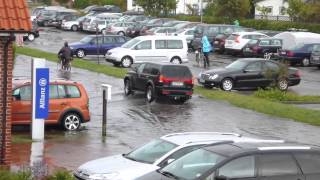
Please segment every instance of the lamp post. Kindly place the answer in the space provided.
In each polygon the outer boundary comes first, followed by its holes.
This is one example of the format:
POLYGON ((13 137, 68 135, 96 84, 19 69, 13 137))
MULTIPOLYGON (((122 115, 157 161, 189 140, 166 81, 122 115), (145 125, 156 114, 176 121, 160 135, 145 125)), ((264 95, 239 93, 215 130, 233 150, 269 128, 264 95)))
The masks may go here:
POLYGON ((99 31, 98 26, 98 22, 96 25, 96 42, 97 46, 96 44, 97 49, 98 63, 99 65, 100 63, 100 57, 99 59, 100 51, 99 50, 100 48, 98 36, 99 31))

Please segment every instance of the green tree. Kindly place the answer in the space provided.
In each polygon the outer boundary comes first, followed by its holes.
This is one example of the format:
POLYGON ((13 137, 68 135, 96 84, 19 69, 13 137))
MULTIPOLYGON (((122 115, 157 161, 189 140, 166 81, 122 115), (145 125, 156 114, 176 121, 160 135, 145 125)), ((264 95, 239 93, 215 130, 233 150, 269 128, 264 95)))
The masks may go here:
POLYGON ((60 4, 65 4, 69 2, 69 0, 55 0, 60 4))
POLYGON ((288 0, 288 6, 289 4, 287 11, 288 14, 293 21, 301 21, 302 13, 303 15, 303 10, 305 7, 305 5, 303 1, 301 0, 288 0))
POLYGON ((90 5, 90 4, 89 0, 75 0, 74 3, 74 7, 79 9, 83 9, 88 6, 90 5))
POLYGON ((250 0, 211 0, 205 11, 206 15, 214 15, 218 17, 222 17, 230 19, 240 19, 245 17, 249 14, 250 10, 250 0))
POLYGON ((271 11, 271 9, 267 7, 263 6, 257 6, 257 10, 261 13, 259 14, 263 16, 262 17, 266 19, 268 15, 271 11))
POLYGON ((143 8, 145 13, 148 15, 154 16, 158 16, 162 13, 166 15, 168 15, 169 12, 176 9, 177 1, 175 0, 160 0, 137 0, 136 3, 143 8))

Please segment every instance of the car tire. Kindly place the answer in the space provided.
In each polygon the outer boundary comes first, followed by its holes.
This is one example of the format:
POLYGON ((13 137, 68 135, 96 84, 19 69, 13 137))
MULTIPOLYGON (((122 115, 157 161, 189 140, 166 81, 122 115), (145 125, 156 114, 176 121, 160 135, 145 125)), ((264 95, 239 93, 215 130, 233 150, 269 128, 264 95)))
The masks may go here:
POLYGON ((146 89, 146 99, 148 103, 151 103, 155 98, 154 93, 154 89, 152 85, 148 85, 146 89))
POLYGON ((79 58, 83 58, 85 55, 85 53, 83 49, 78 49, 76 52, 76 56, 79 58))
POLYGON ((130 80, 128 79, 127 78, 124 82, 124 92, 127 97, 128 95, 132 94, 132 89, 130 84, 130 80))
POLYGON ((81 125, 81 119, 79 115, 75 113, 68 113, 63 117, 62 124, 64 129, 68 131, 74 131, 79 129, 81 125))
POLYGON ((234 83, 232 79, 230 78, 226 78, 222 80, 221 83, 221 89, 225 91, 231 91, 233 89, 234 83))
POLYGON ((310 64, 310 60, 308 58, 304 58, 301 63, 302 66, 305 67, 309 66, 310 64))
POLYGON ((124 36, 126 34, 122 31, 121 31, 117 33, 117 35, 124 36))
POLYGON ((27 37, 27 39, 31 42, 35 40, 35 35, 33 33, 29 33, 27 37))
POLYGON ((190 98, 184 97, 182 97, 177 100, 178 102, 183 104, 184 103, 190 98))
POLYGON ((288 88, 289 84, 287 79, 286 78, 282 78, 278 80, 277 83, 277 88, 281 91, 286 91, 288 88))
POLYGON ((78 26, 76 25, 72 25, 71 30, 74 31, 78 31, 78 26))
POLYGON ((174 64, 181 64, 182 62, 180 58, 178 57, 173 57, 170 62, 174 64))
POLYGON ((133 61, 131 57, 127 56, 126 56, 121 59, 121 63, 122 67, 127 68, 128 68, 132 65, 133 61))

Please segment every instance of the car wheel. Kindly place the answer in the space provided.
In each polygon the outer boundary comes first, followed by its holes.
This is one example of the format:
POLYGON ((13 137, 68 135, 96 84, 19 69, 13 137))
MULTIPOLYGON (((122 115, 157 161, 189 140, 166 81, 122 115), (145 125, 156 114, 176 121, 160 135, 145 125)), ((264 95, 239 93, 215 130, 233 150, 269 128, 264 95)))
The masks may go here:
POLYGON ((78 129, 79 129, 79 128, 81 124, 81 119, 78 114, 74 113, 69 113, 65 115, 63 119, 63 126, 66 130, 70 131, 74 131, 78 129))
POLYGON ((83 58, 85 55, 85 54, 84 50, 80 49, 79 48, 76 52, 76 56, 79 58, 83 58))
POLYGON ((152 85, 149 85, 146 90, 147 90, 146 93, 146 98, 147 102, 151 103, 154 99, 154 89, 152 85))
POLYGON ((122 58, 121 63, 122 67, 127 68, 131 66, 133 62, 131 57, 127 56, 126 56, 122 58))
POLYGON ((233 88, 233 84, 234 86, 233 81, 233 80, 229 78, 226 78, 222 80, 221 85, 221 89, 225 91, 231 91, 233 88))
POLYGON ((34 41, 35 37, 36 36, 32 33, 29 33, 27 39, 30 41, 34 41))
POLYGON ((277 83, 277 88, 281 91, 286 91, 288 88, 288 80, 284 78, 282 78, 278 80, 277 83))
POLYGON ((126 79, 124 83, 124 92, 126 96, 130 95, 132 93, 132 89, 130 84, 130 80, 128 79, 126 79))
POLYGON ((184 103, 189 99, 187 97, 182 97, 178 99, 178 102, 180 103, 184 103))
POLYGON ((77 25, 73 25, 71 28, 72 31, 78 31, 78 26, 77 25))
POLYGON ((123 36, 126 34, 122 31, 121 31, 116 34, 123 36))
POLYGON ((310 64, 310 60, 308 58, 304 58, 302 61, 302 66, 305 67, 309 66, 310 64))
POLYGON ((182 62, 180 58, 178 57, 173 57, 170 62, 174 64, 181 64, 182 62))

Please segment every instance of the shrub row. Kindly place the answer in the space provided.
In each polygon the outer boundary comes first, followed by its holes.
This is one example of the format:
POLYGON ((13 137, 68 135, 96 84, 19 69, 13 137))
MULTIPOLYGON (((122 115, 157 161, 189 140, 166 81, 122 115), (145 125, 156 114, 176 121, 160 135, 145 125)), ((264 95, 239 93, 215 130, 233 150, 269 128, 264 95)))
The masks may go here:
MULTIPOLYGON (((295 22, 281 21, 261 20, 251 19, 241 19, 243 20, 238 20, 240 21, 240 25, 244 27, 248 27, 253 28, 259 30, 266 30, 283 31, 287 30, 291 28, 302 29, 306 29, 311 32, 318 33, 320 33, 320 24, 299 23, 295 22)), ((203 18, 203 22, 205 23, 212 24, 232 24, 233 20, 222 18, 204 16, 203 18)), ((200 16, 175 16, 174 18, 181 20, 196 22, 200 22, 200 16)))

